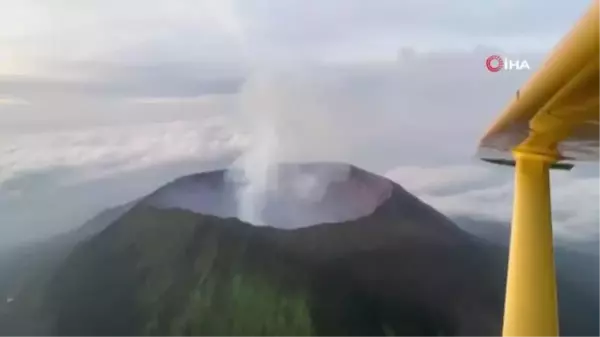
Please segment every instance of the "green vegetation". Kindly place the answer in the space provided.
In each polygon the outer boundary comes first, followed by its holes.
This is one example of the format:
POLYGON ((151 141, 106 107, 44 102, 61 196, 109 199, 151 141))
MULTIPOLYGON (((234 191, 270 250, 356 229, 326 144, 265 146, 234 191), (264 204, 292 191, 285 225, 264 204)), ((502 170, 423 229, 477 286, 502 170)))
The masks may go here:
POLYGON ((387 336, 395 336, 394 328, 386 324, 383 324, 382 327, 383 332, 384 330, 384 335, 387 336))
POLYGON ((48 302, 57 304, 52 310, 60 313, 54 335, 64 337, 78 337, 85 333, 90 337, 110 336, 145 337, 186 337, 199 336, 222 337, 242 336, 247 337, 312 337, 314 328, 309 307, 310 290, 303 276, 303 266, 288 262, 286 254, 274 254, 274 247, 255 235, 254 228, 236 221, 206 217, 180 210, 164 211, 149 208, 134 211, 87 244, 78 248, 63 267, 49 292, 53 294, 48 302))
POLYGON ((447 257, 447 250, 435 250, 425 243, 419 246, 394 245, 394 250, 356 250, 355 242, 364 242, 365 237, 350 224, 323 231, 316 226, 313 232, 294 232, 254 227, 235 220, 200 215, 181 210, 161 210, 150 207, 136 207, 104 231, 77 247, 55 274, 45 292, 46 312, 51 325, 46 334, 59 335, 372 335, 413 335, 448 328, 435 321, 427 311, 398 300, 405 297, 403 289, 414 286, 402 271, 412 266, 411 260, 395 258, 420 256, 424 263, 434 263, 443 257, 454 265, 465 265, 465 258, 454 249, 454 255, 447 257))
MULTIPOLYGON (((117 309, 120 316, 135 317, 126 330, 136 334, 151 335, 312 335, 313 329, 310 314, 306 284, 298 281, 302 272, 297 266, 289 265, 262 243, 250 239, 251 227, 232 221, 201 216, 181 210, 161 211, 153 209, 145 209, 128 215, 109 232, 103 233, 106 244, 80 251, 79 255, 93 264, 99 263, 96 257, 111 265, 110 277, 116 277, 117 281, 102 276, 81 278, 75 286, 84 294, 89 286, 103 288, 101 302, 118 295, 107 283, 131 283, 133 293, 132 302, 117 309), (123 269, 116 267, 124 262, 123 269), (129 271, 117 273, 117 269, 129 271)), ((94 326, 101 322, 91 321, 86 326, 94 326)), ((90 269, 89 273, 97 274, 97 268, 90 269)))
POLYGON ((306 296, 292 293, 287 294, 276 291, 269 283, 256 276, 238 274, 229 282, 219 283, 215 277, 210 277, 196 287, 190 296, 189 301, 182 315, 174 320, 169 330, 169 334, 176 335, 311 335, 312 328, 306 296))

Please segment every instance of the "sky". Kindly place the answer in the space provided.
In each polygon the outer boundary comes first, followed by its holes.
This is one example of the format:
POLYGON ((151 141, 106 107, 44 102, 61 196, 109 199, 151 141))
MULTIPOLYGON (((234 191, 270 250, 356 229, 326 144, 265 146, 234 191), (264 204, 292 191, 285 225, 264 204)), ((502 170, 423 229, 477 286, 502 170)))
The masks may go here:
MULTIPOLYGON (((139 198, 181 175, 226 166, 252 146, 253 132, 248 127, 248 117, 275 123, 284 151, 281 160, 326 160, 347 162, 390 177, 447 215, 471 215, 509 221, 513 183, 510 169, 480 164, 474 157, 478 140, 511 96, 588 7, 590 1, 373 0, 252 0, 140 1, 0 0, 0 247, 40 238, 74 228, 101 210, 139 198), (531 70, 489 73, 483 63, 492 53, 529 62, 531 70)), ((569 174, 553 173, 556 232, 578 241, 598 236, 598 166, 582 165, 569 174)))

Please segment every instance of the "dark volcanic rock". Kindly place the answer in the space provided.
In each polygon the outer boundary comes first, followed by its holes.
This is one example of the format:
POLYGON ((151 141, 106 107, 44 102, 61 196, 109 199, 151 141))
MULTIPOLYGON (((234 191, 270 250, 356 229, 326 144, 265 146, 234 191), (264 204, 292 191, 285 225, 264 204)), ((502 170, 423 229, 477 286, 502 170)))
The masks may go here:
POLYGON ((384 178, 346 164, 330 163, 309 163, 305 164, 281 164, 269 169, 269 177, 261 177, 265 186, 248 186, 241 172, 233 171, 214 171, 183 177, 160 189, 147 198, 144 203, 162 209, 175 208, 189 210, 199 214, 214 215, 223 218, 240 217, 240 211, 246 206, 243 202, 246 189, 250 187, 258 187, 258 191, 247 191, 258 195, 249 195, 260 208, 261 225, 267 225, 280 228, 299 228, 321 223, 342 222, 353 220, 371 213, 390 196, 393 186, 392 182, 384 178))

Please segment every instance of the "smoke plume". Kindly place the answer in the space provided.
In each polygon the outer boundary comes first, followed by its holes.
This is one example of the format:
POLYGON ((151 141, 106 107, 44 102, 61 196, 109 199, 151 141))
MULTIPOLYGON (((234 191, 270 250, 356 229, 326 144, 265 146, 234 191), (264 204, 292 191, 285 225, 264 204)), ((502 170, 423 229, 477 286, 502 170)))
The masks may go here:
POLYGON ((230 176, 238 186, 238 216, 241 220, 260 225, 268 224, 264 212, 271 200, 277 199, 279 204, 283 199, 287 199, 292 209, 294 203, 317 203, 321 201, 328 186, 332 181, 342 181, 347 179, 349 171, 347 166, 334 169, 305 171, 288 164, 282 173, 282 163, 299 162, 332 161, 344 153, 344 145, 336 131, 336 124, 329 110, 327 94, 332 90, 331 83, 325 78, 312 75, 310 70, 305 71, 280 70, 268 72, 256 72, 244 85, 240 99, 240 109, 243 125, 248 131, 251 140, 247 151, 235 162, 230 171, 230 176))

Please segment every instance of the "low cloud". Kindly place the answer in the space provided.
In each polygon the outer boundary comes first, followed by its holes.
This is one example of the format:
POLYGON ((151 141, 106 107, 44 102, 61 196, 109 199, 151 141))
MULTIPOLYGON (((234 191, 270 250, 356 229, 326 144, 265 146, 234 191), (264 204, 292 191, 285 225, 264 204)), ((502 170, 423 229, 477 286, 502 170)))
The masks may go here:
POLYGON ((200 122, 186 121, 102 127, 61 131, 51 131, 0 137, 0 208, 2 231, 0 246, 46 236, 80 225, 89 217, 107 207, 117 205, 141 197, 178 176, 226 165, 238 155, 247 141, 245 136, 235 132, 225 117, 213 116, 200 122))
MULTIPOLYGON (((508 225, 511 220, 514 186, 512 168, 483 164, 473 164, 471 165, 454 165, 430 167, 424 166, 401 166, 390 171, 385 175, 395 181, 420 198, 445 214, 452 217, 467 216, 474 218, 495 220, 508 225)), ((600 183, 596 168, 586 167, 589 172, 571 172, 553 171, 551 175, 553 220, 555 233, 563 238, 573 240, 597 240, 599 233, 600 213, 598 187, 600 183)))
POLYGON ((29 102, 23 99, 15 97, 0 96, 0 105, 25 105, 29 104, 29 102))
MULTIPOLYGON (((3 227, 0 245, 50 234, 77 226, 101 209, 138 198, 179 176, 228 165, 253 142, 244 122, 259 117, 283 124, 283 143, 286 149, 281 155, 285 159, 331 160, 344 161, 381 174, 394 170, 396 179, 404 186, 445 213, 493 216, 508 220, 512 193, 510 169, 472 164, 478 139, 522 82, 529 76, 529 72, 488 73, 483 62, 490 50, 484 48, 468 52, 446 53, 408 53, 399 61, 340 64, 316 63, 292 64, 293 70, 258 90, 258 102, 242 114, 240 104, 244 104, 243 84, 262 72, 259 67, 238 78, 218 72, 209 76, 200 69, 186 74, 184 66, 150 68, 119 75, 114 72, 90 81, 73 80, 46 92, 57 81, 34 78, 0 81, 0 90, 16 97, 31 99, 32 105, 0 105, 0 221, 3 227), (162 79, 152 69, 162 69, 170 75, 162 79)), ((597 189, 597 173, 590 177, 565 177, 555 192, 558 228, 574 228, 573 234, 594 220, 597 228, 598 197, 591 189, 597 189), (584 197, 589 205, 574 201, 584 197)))
POLYGON ((411 166, 403 166, 393 169, 386 173, 387 177, 398 182, 402 182, 403 187, 415 192, 439 195, 447 194, 457 188, 463 189, 466 183, 471 187, 478 182, 482 186, 488 186, 494 183, 489 180, 491 174, 489 168, 473 164, 471 165, 458 165, 435 167, 411 166))

